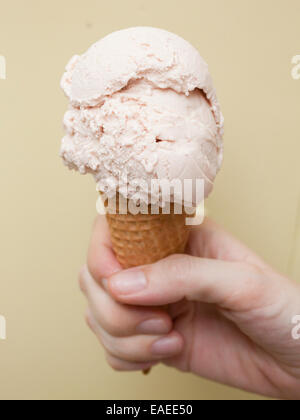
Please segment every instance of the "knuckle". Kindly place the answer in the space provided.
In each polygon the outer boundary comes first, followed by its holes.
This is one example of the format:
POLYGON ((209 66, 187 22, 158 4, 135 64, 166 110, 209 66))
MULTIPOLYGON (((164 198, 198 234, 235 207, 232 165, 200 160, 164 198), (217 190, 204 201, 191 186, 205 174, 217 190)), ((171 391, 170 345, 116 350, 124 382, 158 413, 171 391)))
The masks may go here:
POLYGON ((87 270, 86 266, 84 266, 80 269, 79 276, 79 285, 80 289, 84 294, 86 291, 86 270, 87 270))
POLYGON ((114 337, 110 334, 104 331, 102 338, 103 344, 106 350, 112 357, 125 361, 131 361, 134 356, 136 349, 131 344, 131 338, 127 337, 114 337))
POLYGON ((192 257, 190 257, 186 255, 174 255, 170 257, 163 261, 163 270, 169 273, 169 277, 176 278, 179 283, 184 281, 189 277, 192 270, 193 263, 192 262, 192 257))
POLYGON ((127 329, 123 322, 119 312, 117 308, 113 307, 108 311, 104 311, 102 315, 102 320, 103 328, 111 335, 117 337, 123 336, 126 329, 127 329))
POLYGON ((102 321, 102 326, 106 332, 110 334, 111 336, 118 337, 118 336, 122 334, 120 334, 120 329, 118 325, 113 323, 111 320, 109 320, 105 319, 103 323, 102 321))
POLYGON ((262 290, 263 289, 265 284, 263 280, 262 272, 260 268, 254 265, 246 263, 241 263, 240 265, 240 269, 244 279, 245 285, 245 290, 247 291, 247 295, 254 296, 254 298, 257 294, 261 294, 262 290))
POLYGON ((124 367, 121 361, 112 356, 108 354, 107 353, 106 359, 110 367, 115 371, 119 372, 124 371, 124 367))
POLYGON ((124 331, 124 325, 122 325, 122 316, 120 316, 120 312, 118 307, 114 304, 110 302, 104 302, 100 307, 98 304, 94 311, 94 316, 96 321, 101 327, 107 333, 112 336, 116 337, 121 336, 124 331))
POLYGON ((88 264, 88 269, 94 279, 99 282, 100 281, 102 280, 102 272, 101 267, 99 263, 94 257, 93 255, 90 255, 89 254, 87 266, 88 264))
POLYGON ((267 282, 265 281, 265 277, 262 270, 257 266, 250 264, 246 262, 237 263, 240 272, 241 280, 242 287, 237 288, 237 291, 229 298, 230 304, 233 308, 238 306, 238 308, 242 307, 246 310, 255 308, 260 306, 263 299, 265 299, 266 294, 266 290, 268 286, 267 282))
POLYGON ((123 336, 123 332, 120 326, 111 323, 106 326, 106 330, 111 336, 116 337, 121 337, 123 336))
POLYGON ((85 316, 85 322, 88 327, 93 331, 94 331, 94 329, 93 320, 91 315, 90 310, 87 310, 85 316))

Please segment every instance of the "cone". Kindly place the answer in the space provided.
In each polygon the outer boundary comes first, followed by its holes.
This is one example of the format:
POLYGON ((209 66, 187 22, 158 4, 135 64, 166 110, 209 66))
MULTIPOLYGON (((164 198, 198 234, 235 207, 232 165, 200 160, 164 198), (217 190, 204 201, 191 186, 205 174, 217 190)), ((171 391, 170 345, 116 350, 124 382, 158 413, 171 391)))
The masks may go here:
POLYGON ((134 215, 127 212, 127 214, 120 214, 121 210, 120 201, 129 207, 129 202, 123 198, 118 196, 116 202, 116 207, 112 210, 109 206, 108 200, 103 201, 107 211, 106 215, 110 230, 113 248, 117 258, 122 267, 126 269, 154 263, 173 254, 180 254, 184 253, 187 243, 189 235, 189 230, 186 225, 186 219, 187 215, 183 210, 181 214, 175 214, 175 208, 174 204, 170 204, 170 214, 162 214, 162 208, 159 209, 159 214, 151 214, 151 206, 148 206, 148 214, 140 214, 134 215))
MULTIPOLYGON (((148 206, 147 214, 140 214, 134 215, 127 212, 127 214, 121 214, 120 197, 119 195, 116 200, 116 208, 110 209, 109 205, 109 201, 104 199, 107 221, 110 229, 112 245, 116 256, 122 267, 126 269, 154 263, 171 255, 184 253, 189 237, 189 231, 186 225, 186 214, 183 210, 181 214, 175 214, 175 207, 172 203, 170 207, 170 214, 162 214, 162 209, 159 209, 159 214, 151 214, 151 206, 148 206)), ((122 199, 125 204, 127 209, 129 209, 129 200, 122 199)), ((144 375, 148 375, 152 369, 143 370, 144 375)))

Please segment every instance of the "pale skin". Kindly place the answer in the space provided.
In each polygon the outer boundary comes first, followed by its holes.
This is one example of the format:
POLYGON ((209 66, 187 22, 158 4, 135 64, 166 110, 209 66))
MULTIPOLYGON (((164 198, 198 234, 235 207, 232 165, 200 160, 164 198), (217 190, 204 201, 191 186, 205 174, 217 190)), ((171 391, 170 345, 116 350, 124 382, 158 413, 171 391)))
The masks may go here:
POLYGON ((80 286, 88 301, 87 323, 105 348, 108 362, 117 371, 129 371, 144 370, 160 363, 225 384, 262 395, 284 399, 300 399, 300 341, 292 337, 292 318, 300 314, 300 286, 275 271, 253 252, 209 219, 191 234, 186 255, 176 255, 152 265, 130 270, 122 270, 113 253, 105 217, 99 216, 96 221, 89 250, 88 263, 80 272, 80 286))

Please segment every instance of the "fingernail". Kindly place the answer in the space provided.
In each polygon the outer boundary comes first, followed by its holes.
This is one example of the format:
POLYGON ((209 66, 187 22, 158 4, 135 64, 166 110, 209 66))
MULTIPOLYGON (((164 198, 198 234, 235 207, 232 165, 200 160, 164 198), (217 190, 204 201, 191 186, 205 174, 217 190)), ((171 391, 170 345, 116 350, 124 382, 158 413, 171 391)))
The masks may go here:
POLYGON ((147 281, 145 276, 142 271, 132 271, 128 270, 130 271, 125 271, 115 275, 110 282, 110 286, 116 293, 125 295, 137 293, 143 290, 147 287, 147 281))
POLYGON ((182 344, 180 338, 177 336, 168 336, 170 337, 165 337, 160 339, 153 344, 152 347, 152 353, 156 355, 165 356, 170 355, 177 354, 181 349, 182 344))
POLYGON ((166 322, 162 319, 151 319, 143 322, 139 325, 137 327, 137 332, 143 334, 167 334, 169 331, 169 327, 166 322))

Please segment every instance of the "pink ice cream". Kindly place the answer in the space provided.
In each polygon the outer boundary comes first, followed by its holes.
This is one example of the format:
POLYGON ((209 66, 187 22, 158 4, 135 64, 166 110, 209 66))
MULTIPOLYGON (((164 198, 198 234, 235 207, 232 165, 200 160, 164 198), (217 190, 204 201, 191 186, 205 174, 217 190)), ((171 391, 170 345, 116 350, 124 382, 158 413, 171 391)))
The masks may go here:
MULTIPOLYGON (((61 83, 62 87, 70 101, 69 109, 65 115, 64 122, 66 134, 62 141, 61 156, 69 168, 94 175, 99 191, 110 193, 117 190, 127 198, 149 202, 149 187, 153 179, 165 179, 171 181, 175 179, 203 179, 205 184, 205 197, 211 192, 215 178, 221 166, 223 155, 223 118, 207 65, 194 47, 180 37, 160 29, 139 27, 113 33, 92 46, 84 55, 73 57, 67 67, 61 83)), ((162 204, 166 199, 161 191, 152 192, 151 201, 162 204)))

